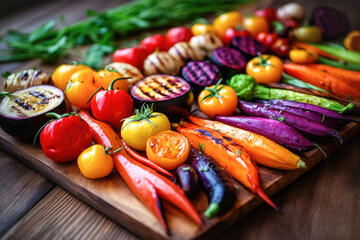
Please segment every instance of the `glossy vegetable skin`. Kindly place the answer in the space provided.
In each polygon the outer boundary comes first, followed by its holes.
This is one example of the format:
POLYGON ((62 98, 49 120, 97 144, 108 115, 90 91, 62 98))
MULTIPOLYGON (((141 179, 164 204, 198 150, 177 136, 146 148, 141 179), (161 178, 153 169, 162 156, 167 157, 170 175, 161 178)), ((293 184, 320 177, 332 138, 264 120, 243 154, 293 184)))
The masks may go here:
POLYGON ((206 194, 208 199, 209 205, 207 209, 204 214, 207 218, 211 218, 217 215, 223 214, 230 209, 233 205, 236 199, 236 191, 227 173, 219 168, 210 157, 201 151, 191 148, 190 151, 189 163, 193 166, 198 174, 201 184, 206 194))
POLYGON ((40 141, 41 147, 45 155, 50 159, 56 162, 62 163, 63 162, 68 162, 74 160, 90 145, 92 138, 90 128, 86 121, 85 121, 78 116, 73 113, 69 114, 60 115, 55 113, 50 113, 47 115, 56 118, 47 124, 42 130, 40 134, 40 141))
POLYGON ((179 42, 189 42, 192 37, 194 36, 191 30, 192 29, 190 29, 186 27, 175 27, 168 29, 168 31, 166 33, 166 39, 169 47, 170 47, 179 42))
MULTIPOLYGON (((159 196, 164 199, 175 205, 191 218, 198 224, 201 225, 202 221, 197 212, 181 189, 170 180, 159 174, 154 170, 136 161, 128 155, 124 149, 113 155, 115 163, 115 167, 122 178, 134 194, 149 208, 159 221, 168 234, 168 229, 163 215, 161 202, 160 201, 159 196)), ((78 112, 84 121, 88 122, 91 129, 92 135, 94 142, 102 145, 103 143, 107 147, 112 146, 114 150, 122 147, 120 139, 110 125, 92 118, 89 112, 83 111, 78 112)))
POLYGON ((225 46, 229 46, 231 44, 231 40, 233 37, 240 36, 251 36, 250 32, 249 32, 245 30, 238 30, 235 28, 228 28, 225 33, 222 39, 223 42, 225 46))
POLYGON ((176 129, 178 131, 185 136, 186 136, 192 146, 197 150, 201 150, 206 154, 212 158, 234 178, 240 182, 246 187, 261 198, 268 204, 276 210, 279 210, 263 191, 260 185, 260 177, 258 168, 245 150, 236 144, 231 140, 222 136, 216 131, 191 124, 183 121, 176 129))
POLYGON ((221 135, 227 136, 231 138, 239 145, 243 147, 249 153, 256 163, 265 166, 278 169, 291 170, 296 169, 302 167, 302 168, 306 167, 305 163, 301 159, 299 156, 291 152, 285 148, 279 145, 272 141, 267 138, 255 133, 231 126, 227 124, 217 121, 213 121, 200 118, 190 115, 189 120, 194 124, 208 128, 218 131, 221 135))
POLYGON ((140 70, 141 72, 143 69, 143 65, 144 61, 150 53, 151 52, 147 52, 145 48, 141 46, 136 46, 138 47, 128 48, 124 48, 116 50, 113 54, 113 62, 122 62, 130 64, 134 66, 140 70))
POLYGON ((270 55, 259 55, 259 57, 256 57, 249 61, 246 66, 246 72, 248 75, 253 77, 258 83, 276 83, 280 81, 282 76, 283 70, 283 66, 282 62, 278 57, 270 55))
POLYGON ((169 45, 165 36, 161 34, 155 34, 148 37, 147 37, 140 42, 140 46, 142 46, 146 52, 150 54, 154 52, 155 50, 162 51, 166 51, 169 49, 169 45))
POLYGON ((302 132, 313 136, 328 137, 332 137, 336 138, 340 142, 342 142, 342 138, 341 134, 337 131, 320 123, 315 122, 311 120, 304 118, 289 112, 268 107, 263 104, 259 103, 254 103, 239 101, 239 107, 242 112, 248 115, 256 117, 262 117, 276 119, 285 123, 297 129, 302 132))
POLYGON ((223 39, 227 30, 230 28, 232 28, 236 27, 242 23, 242 16, 240 12, 234 11, 230 11, 232 12, 227 12, 216 17, 213 22, 213 26, 218 36, 223 39))
POLYGON ((337 112, 342 113, 350 111, 354 109, 354 104, 350 103, 345 106, 335 101, 328 99, 307 94, 297 92, 289 90, 278 89, 274 88, 268 88, 257 84, 255 80, 250 76, 243 74, 239 74, 232 77, 228 83, 236 92, 239 99, 249 101, 255 99, 255 98, 260 99, 268 100, 273 99, 281 99, 295 101, 299 102, 308 103, 326 108, 337 112))
POLYGON ((61 64, 63 65, 58 66, 53 73, 51 78, 55 86, 59 88, 63 91, 65 90, 70 79, 73 74, 78 71, 84 69, 90 69, 90 67, 83 65, 79 64, 75 65, 65 64, 61 64))
POLYGON ((290 63, 284 63, 284 71, 288 74, 297 78, 301 80, 314 85, 330 92, 337 96, 341 97, 345 99, 349 99, 360 100, 360 91, 345 81, 329 73, 311 67, 306 65, 302 65, 290 63))
POLYGON ((133 102, 131 96, 123 90, 115 90, 113 89, 115 81, 124 81, 127 85, 126 78, 115 78, 110 84, 107 90, 96 92, 92 99, 91 106, 91 111, 95 118, 99 120, 104 121, 108 123, 113 127, 118 130, 120 130, 124 119, 131 116, 133 112, 133 102))
POLYGON ((314 148, 315 144, 311 142, 304 136, 300 132, 289 126, 279 121, 272 119, 261 118, 257 117, 237 116, 216 116, 216 120, 229 125, 261 135, 277 143, 293 150, 308 150, 314 148))
POLYGON ((346 61, 340 61, 334 60, 324 57, 320 56, 318 61, 319 63, 328 65, 334 67, 350 70, 356 71, 360 71, 360 64, 346 61))
POLYGON ((308 50, 302 49, 292 49, 291 51, 290 49, 289 56, 290 60, 294 63, 303 64, 313 63, 317 61, 319 57, 317 53, 308 50))
POLYGON ((179 184, 187 196, 193 196, 198 188, 199 182, 199 178, 197 173, 193 166, 189 164, 181 164, 176 170, 177 179, 179 184))
POLYGON ((248 17, 244 19, 243 24, 244 29, 251 33, 252 36, 255 37, 260 33, 265 32, 269 32, 269 24, 265 18, 260 16, 251 16, 253 17, 248 17))

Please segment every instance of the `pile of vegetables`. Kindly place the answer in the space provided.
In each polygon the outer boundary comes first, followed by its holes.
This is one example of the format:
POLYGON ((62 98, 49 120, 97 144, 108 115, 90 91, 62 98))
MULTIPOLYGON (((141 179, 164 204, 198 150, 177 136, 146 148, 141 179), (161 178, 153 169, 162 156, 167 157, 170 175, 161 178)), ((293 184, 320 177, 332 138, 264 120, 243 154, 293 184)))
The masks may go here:
MULTIPOLYGON (((330 137, 342 144, 341 127, 350 122, 359 122, 343 113, 350 113, 359 106, 360 56, 349 39, 354 36, 344 14, 329 7, 315 9, 311 17, 311 26, 301 26, 305 18, 303 7, 296 3, 289 3, 276 10, 272 8, 260 9, 254 12, 254 16, 244 17, 238 12, 232 11, 217 16, 211 24, 197 23, 190 27, 175 27, 168 29, 165 35, 157 33, 142 40, 139 45, 131 48, 120 48, 113 53, 113 62, 96 71, 85 64, 66 64, 58 66, 53 73, 51 79, 30 71, 10 75, 5 82, 7 91, 1 94, 0 113, 0 124, 4 131, 18 139, 36 142, 38 135, 42 150, 49 159, 60 163, 76 160, 83 177, 94 179, 105 177, 115 168, 132 191, 154 214, 168 233, 168 229, 162 210, 160 198, 167 200, 179 208, 198 224, 202 224, 201 217, 189 199, 195 196, 200 186, 207 196, 209 204, 206 209, 201 210, 207 218, 222 215, 232 208, 237 198, 233 178, 276 210, 281 211, 264 192, 261 185, 261 176, 257 165, 288 171, 307 167, 301 156, 302 152, 317 148, 326 155, 318 144, 330 137), (331 40, 345 37, 348 50, 324 43, 322 39, 331 40), (194 102, 201 114, 191 112, 194 102), (334 28, 328 28, 325 21, 332 21, 334 28), (33 131, 18 131, 29 128, 33 131), (329 15, 337 17, 329 20, 329 15), (21 84, 24 78, 27 84, 21 84)), ((165 24, 168 19, 155 23, 147 11, 139 15, 137 26, 143 28, 165 24)), ((136 1, 123 7, 130 12, 139 10, 139 3, 147 4, 154 1, 136 1)), ((55 34, 54 30, 29 42, 34 44, 55 34)), ((211 4, 206 8, 196 8, 202 13, 209 12, 216 6, 211 4)), ((196 3, 184 1, 178 10, 196 3)), ((81 27, 94 22, 89 20, 73 26, 81 27)), ((161 1, 149 11, 166 6, 161 1)), ((131 22, 135 15, 122 21, 131 22)), ((125 32, 135 30, 132 24, 125 32)), ((178 17, 179 12, 175 12, 171 19, 178 17)), ((108 10, 113 13, 119 10, 108 10)))

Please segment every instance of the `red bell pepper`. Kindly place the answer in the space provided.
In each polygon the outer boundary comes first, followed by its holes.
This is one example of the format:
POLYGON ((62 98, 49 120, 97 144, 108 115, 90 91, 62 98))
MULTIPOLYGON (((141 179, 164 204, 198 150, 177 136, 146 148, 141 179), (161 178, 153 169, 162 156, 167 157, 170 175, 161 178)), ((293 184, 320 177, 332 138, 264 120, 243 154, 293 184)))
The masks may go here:
POLYGON ((126 78, 115 78, 110 84, 107 90, 103 91, 98 91, 103 88, 100 88, 93 94, 89 100, 93 98, 91 105, 91 111, 95 118, 99 120, 104 121, 110 124, 114 128, 119 130, 122 125, 122 120, 131 116, 133 112, 133 100, 129 94, 122 90, 113 90, 113 86, 116 81, 121 80, 128 79, 126 78))
MULTIPOLYGON (((80 118, 77 114, 73 113, 68 113, 61 115, 54 113, 47 113, 46 116, 54 117, 57 120, 52 120, 42 128, 40 135, 40 143, 43 151, 46 156, 50 159, 56 162, 66 162, 71 161, 77 158, 81 153, 84 150, 90 145, 92 138, 90 129, 88 124, 80 118)), ((35 141, 37 136, 36 136, 34 140, 35 141)))
MULTIPOLYGON (((183 211, 198 224, 201 225, 202 221, 199 215, 182 190, 170 180, 158 173, 154 170, 138 162, 128 155, 124 148, 123 149, 112 155, 115 162, 115 167, 124 181, 132 191, 154 214, 163 226, 166 232, 169 232, 161 209, 161 203, 159 199, 159 196, 176 206, 183 211)), ((92 132, 94 143, 103 144, 107 147, 112 146, 113 149, 117 149, 122 147, 122 145, 119 137, 111 127, 110 125, 95 119, 90 115, 88 111, 80 111, 80 115, 90 126, 92 132)))

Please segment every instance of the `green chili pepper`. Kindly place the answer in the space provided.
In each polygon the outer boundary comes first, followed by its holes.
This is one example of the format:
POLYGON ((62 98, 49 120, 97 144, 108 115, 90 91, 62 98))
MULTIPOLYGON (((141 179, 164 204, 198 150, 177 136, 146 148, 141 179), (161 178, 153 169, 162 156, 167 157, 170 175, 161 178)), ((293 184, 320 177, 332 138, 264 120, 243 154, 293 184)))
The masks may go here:
POLYGON ((287 84, 290 85, 302 88, 312 89, 323 92, 328 92, 325 90, 308 83, 302 81, 287 74, 283 73, 282 78, 282 82, 287 84))
POLYGON ((347 112, 351 110, 355 107, 353 103, 349 103, 349 104, 345 106, 335 101, 320 97, 288 90, 272 88, 270 88, 260 85, 258 85, 254 78, 245 74, 239 74, 232 77, 227 83, 236 91, 238 98, 242 100, 249 101, 255 99, 255 98, 267 100, 274 99, 283 99, 311 104, 316 105, 341 113, 347 112))
POLYGON ((354 51, 348 50, 347 50, 344 48, 338 46, 330 45, 319 44, 311 43, 311 45, 326 52, 331 54, 332 55, 345 61, 356 63, 360 64, 360 53, 354 51))
POLYGON ((318 62, 321 63, 335 67, 341 68, 349 70, 360 71, 360 64, 352 62, 348 62, 346 61, 342 62, 334 60, 329 59, 324 57, 319 57, 319 58, 318 62))

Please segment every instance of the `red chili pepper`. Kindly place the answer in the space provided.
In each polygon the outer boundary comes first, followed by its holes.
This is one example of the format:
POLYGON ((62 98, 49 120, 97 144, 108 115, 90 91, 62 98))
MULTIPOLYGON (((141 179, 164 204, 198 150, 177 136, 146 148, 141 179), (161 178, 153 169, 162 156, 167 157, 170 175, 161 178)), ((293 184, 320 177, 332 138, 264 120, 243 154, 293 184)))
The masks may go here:
POLYGON ((133 149, 128 145, 127 145, 125 141, 121 139, 121 142, 128 154, 136 160, 152 168, 160 173, 161 173, 172 178, 173 179, 175 178, 174 175, 169 172, 156 164, 140 154, 135 150, 133 149))
POLYGON ((119 80, 125 80, 129 78, 115 78, 110 84, 107 90, 103 91, 98 91, 103 88, 99 88, 89 99, 93 98, 91 105, 91 111, 95 118, 99 120, 104 121, 108 123, 116 129, 121 129, 122 124, 122 120, 131 116, 133 112, 133 100, 129 94, 122 90, 113 90, 114 83, 119 80))
MULTIPOLYGON (((201 225, 202 221, 199 215, 182 190, 170 180, 158 173, 154 170, 138 162, 128 155, 124 148, 123 149, 112 155, 115 162, 115 167, 128 186, 132 191, 154 214, 168 233, 168 228, 161 210, 161 203, 158 196, 166 200, 176 206, 183 211, 198 224, 201 225)), ((119 137, 115 132, 108 124, 92 118, 88 111, 80 111, 79 114, 90 126, 94 142, 99 144, 103 144, 107 147, 112 146, 114 150, 122 147, 122 145, 119 137)))
POLYGON ((50 159, 56 162, 66 162, 71 161, 77 158, 81 153, 84 150, 90 145, 92 138, 90 129, 88 124, 80 118, 77 114, 73 113, 69 113, 61 115, 54 113, 47 113, 46 116, 54 117, 57 120, 49 120, 51 121, 42 128, 40 135, 40 143, 43 151, 46 156, 50 159))
POLYGON ((242 30, 238 30, 235 28, 230 28, 226 30, 224 37, 222 40, 225 45, 228 46, 230 45, 231 41, 232 38, 236 36, 251 36, 250 32, 247 31, 243 29, 242 30))
POLYGON ((263 33, 259 33, 256 37, 256 39, 268 48, 272 48, 270 47, 275 43, 278 38, 277 34, 275 33, 269 33, 261 32, 263 33))

